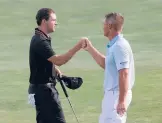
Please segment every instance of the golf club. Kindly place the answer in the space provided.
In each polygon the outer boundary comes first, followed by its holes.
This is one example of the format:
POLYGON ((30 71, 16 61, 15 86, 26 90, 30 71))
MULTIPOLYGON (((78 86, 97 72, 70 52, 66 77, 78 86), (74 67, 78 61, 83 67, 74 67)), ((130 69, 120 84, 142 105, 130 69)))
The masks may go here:
POLYGON ((57 80, 60 82, 60 83, 65 95, 66 96, 68 101, 70 105, 74 115, 77 121, 77 123, 79 123, 79 121, 74 110, 70 101, 68 97, 69 97, 65 87, 64 84, 60 78, 59 80, 59 76, 57 80))

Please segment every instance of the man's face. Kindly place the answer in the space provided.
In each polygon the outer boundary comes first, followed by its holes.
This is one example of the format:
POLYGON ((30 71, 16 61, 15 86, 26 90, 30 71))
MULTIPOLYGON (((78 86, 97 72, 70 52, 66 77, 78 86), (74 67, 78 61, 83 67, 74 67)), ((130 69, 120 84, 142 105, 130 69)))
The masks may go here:
POLYGON ((56 18, 56 14, 55 13, 51 13, 48 21, 46 21, 46 25, 48 33, 54 32, 57 24, 56 18))

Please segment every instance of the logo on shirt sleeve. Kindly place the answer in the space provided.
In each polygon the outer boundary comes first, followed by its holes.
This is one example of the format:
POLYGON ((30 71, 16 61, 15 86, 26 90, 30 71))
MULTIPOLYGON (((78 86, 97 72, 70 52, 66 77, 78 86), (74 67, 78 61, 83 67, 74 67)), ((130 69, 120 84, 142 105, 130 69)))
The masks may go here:
POLYGON ((125 65, 129 62, 127 61, 123 62, 120 62, 120 65, 125 65))

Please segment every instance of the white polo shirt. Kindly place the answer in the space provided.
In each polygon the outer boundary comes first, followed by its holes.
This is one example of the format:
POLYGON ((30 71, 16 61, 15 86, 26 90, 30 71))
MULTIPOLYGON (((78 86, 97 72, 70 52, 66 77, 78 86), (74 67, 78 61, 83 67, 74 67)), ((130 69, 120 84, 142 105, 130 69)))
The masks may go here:
POLYGON ((104 86, 104 90, 111 91, 118 91, 119 89, 119 70, 123 69, 124 68, 129 68, 129 89, 132 89, 133 85, 134 85, 135 77, 134 60, 132 51, 130 46, 127 40, 120 34, 115 37, 108 43, 106 52, 105 65, 105 69, 104 86))

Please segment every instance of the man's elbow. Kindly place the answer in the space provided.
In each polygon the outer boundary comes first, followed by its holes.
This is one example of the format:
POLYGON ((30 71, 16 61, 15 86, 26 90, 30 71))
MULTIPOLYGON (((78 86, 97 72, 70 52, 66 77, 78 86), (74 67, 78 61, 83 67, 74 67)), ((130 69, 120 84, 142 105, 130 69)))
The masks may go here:
POLYGON ((101 68, 105 69, 105 65, 101 65, 101 68))
POLYGON ((49 58, 48 61, 49 61, 56 65, 57 66, 61 66, 65 63, 61 61, 62 60, 57 57, 57 56, 53 56, 49 58))
POLYGON ((105 57, 102 61, 102 68, 105 69, 105 57))
POLYGON ((61 66, 65 64, 67 62, 57 59, 59 60, 53 61, 53 65, 54 63, 55 65, 60 67, 61 66))
POLYGON ((57 63, 54 63, 55 65, 60 67, 60 66, 64 65, 60 63, 55 62, 57 63))
POLYGON ((105 69, 105 64, 104 63, 100 63, 99 66, 104 69, 105 69))

